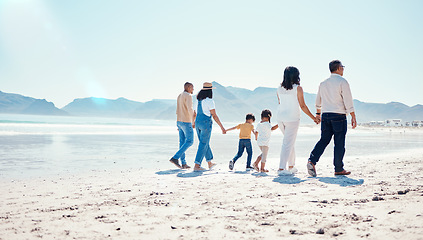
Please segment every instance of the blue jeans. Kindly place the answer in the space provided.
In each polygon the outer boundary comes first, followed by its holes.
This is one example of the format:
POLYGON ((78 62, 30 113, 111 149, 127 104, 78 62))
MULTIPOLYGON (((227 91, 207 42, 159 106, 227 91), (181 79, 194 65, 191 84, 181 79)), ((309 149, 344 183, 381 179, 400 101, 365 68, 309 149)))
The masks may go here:
POLYGON ((240 139, 239 141, 238 152, 234 158, 233 159, 234 164, 243 154, 245 148, 247 152, 247 165, 245 166, 249 167, 251 166, 252 152, 252 148, 251 139, 240 139))
POLYGON ((193 138, 194 134, 193 132, 192 123, 184 122, 177 121, 177 125, 179 132, 179 149, 173 157, 175 159, 181 159, 181 164, 184 165, 186 164, 185 156, 185 152, 189 147, 193 145, 193 138))
POLYGON ((314 148, 310 155, 309 159, 314 165, 318 162, 326 147, 330 142, 334 135, 334 158, 333 163, 335 167, 335 172, 339 172, 343 171, 343 159, 345 152, 345 142, 347 130, 347 124, 346 115, 342 114, 332 113, 322 113, 321 130, 321 137, 319 141, 314 148))
POLYGON ((195 125, 197 133, 197 135, 199 139, 199 144, 195 160, 195 164, 197 164, 201 166, 201 162, 205 156, 207 162, 209 162, 213 159, 213 155, 209 144, 211 136, 213 122, 209 119, 201 121, 196 121, 196 125, 195 125))

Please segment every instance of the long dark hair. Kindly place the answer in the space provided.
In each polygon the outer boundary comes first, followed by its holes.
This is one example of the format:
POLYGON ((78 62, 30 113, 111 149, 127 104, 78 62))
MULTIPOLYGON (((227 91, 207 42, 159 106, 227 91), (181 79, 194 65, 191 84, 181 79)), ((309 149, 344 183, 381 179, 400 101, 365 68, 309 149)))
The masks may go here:
POLYGON ((281 84, 281 86, 285 88, 286 90, 290 90, 293 89, 293 85, 295 84, 300 85, 300 79, 299 74, 300 74, 298 69, 297 68, 292 66, 289 66, 285 68, 284 73, 283 81, 281 84))
POLYGON ((200 90, 200 91, 197 95, 197 100, 200 101, 206 98, 208 98, 212 99, 213 97, 213 93, 211 89, 207 90, 200 90))

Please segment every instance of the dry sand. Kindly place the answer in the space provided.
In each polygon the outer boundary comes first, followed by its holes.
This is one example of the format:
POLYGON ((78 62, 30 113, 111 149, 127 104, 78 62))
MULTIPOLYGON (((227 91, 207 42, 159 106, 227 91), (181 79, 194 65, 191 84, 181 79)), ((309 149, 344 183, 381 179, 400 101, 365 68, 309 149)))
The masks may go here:
MULTIPOLYGON (((291 177, 278 177, 274 170, 265 175, 240 171, 230 172, 221 164, 218 169, 201 174, 190 171, 174 170, 155 171, 142 169, 122 172, 105 171, 73 176, 41 178, 11 181, 2 180, 0 191, 0 239, 207 239, 357 239, 361 238, 376 239, 423 239, 423 149, 395 155, 354 158, 345 158, 346 168, 354 173, 348 177, 334 177, 331 164, 327 161, 317 166, 318 178, 309 178, 305 169, 305 160, 297 162, 299 173, 291 177)), ((167 169, 171 168, 170 163, 165 163, 167 169)))

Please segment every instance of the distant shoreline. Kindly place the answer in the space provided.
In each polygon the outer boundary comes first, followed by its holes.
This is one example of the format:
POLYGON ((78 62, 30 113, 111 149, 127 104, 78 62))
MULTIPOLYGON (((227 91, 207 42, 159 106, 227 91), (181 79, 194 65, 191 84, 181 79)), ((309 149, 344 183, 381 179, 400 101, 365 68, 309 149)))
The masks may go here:
POLYGON ((376 126, 364 125, 360 125, 357 127, 361 128, 365 128, 369 130, 379 129, 392 130, 410 130, 421 131, 423 134, 423 127, 419 127, 403 126, 393 127, 395 126, 380 126, 374 125, 376 126))

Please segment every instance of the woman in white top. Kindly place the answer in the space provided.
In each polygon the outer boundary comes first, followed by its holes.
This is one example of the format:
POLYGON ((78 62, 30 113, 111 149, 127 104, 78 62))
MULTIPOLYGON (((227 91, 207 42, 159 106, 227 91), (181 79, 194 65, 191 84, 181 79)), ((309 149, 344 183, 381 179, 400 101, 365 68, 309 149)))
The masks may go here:
POLYGON ((277 90, 277 94, 279 103, 277 117, 278 125, 284 135, 284 137, 280 155, 280 164, 278 174, 283 175, 296 173, 298 171, 295 167, 295 143, 300 121, 300 107, 305 114, 306 114, 315 122, 317 123, 315 116, 311 113, 305 103, 304 98, 303 90, 300 85, 299 70, 294 67, 290 66, 285 68, 284 73, 283 81, 277 90), (288 162, 289 170, 285 169, 288 162))

